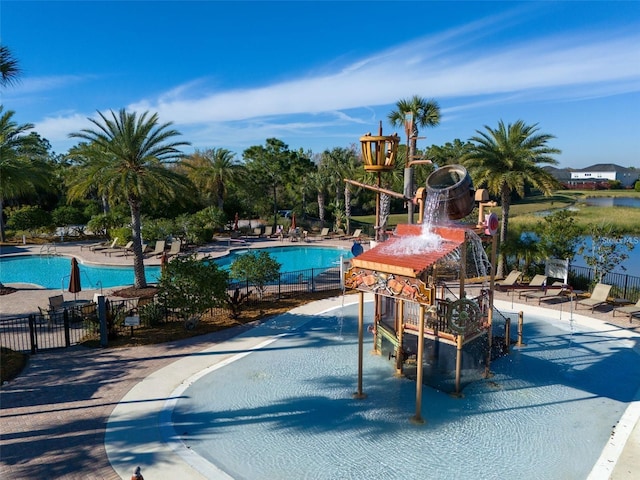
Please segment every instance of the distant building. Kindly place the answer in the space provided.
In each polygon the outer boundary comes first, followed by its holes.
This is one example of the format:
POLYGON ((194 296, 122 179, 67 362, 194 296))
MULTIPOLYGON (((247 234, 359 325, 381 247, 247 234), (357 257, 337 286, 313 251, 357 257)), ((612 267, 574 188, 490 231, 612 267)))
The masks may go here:
POLYGON ((640 179, 640 170, 628 168, 613 164, 597 164, 581 169, 559 169, 552 167, 544 168, 550 173, 567 188, 576 189, 604 189, 609 188, 609 183, 618 180, 623 188, 633 188, 635 182, 640 179))

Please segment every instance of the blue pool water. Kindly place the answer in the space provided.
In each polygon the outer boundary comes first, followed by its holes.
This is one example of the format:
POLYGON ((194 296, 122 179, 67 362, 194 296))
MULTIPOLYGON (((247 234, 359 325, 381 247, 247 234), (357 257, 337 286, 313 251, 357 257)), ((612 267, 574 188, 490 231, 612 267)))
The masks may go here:
MULTIPOLYGON (((295 316, 283 316, 266 325, 278 339, 251 354, 239 354, 236 360, 203 376, 188 387, 178 399, 172 417, 175 434, 193 452, 235 479, 389 479, 408 478, 477 480, 531 477, 550 480, 587 478, 615 426, 640 387, 640 362, 633 348, 635 340, 616 338, 608 332, 527 314, 524 333, 526 346, 492 363, 493 378, 469 384, 459 399, 427 387, 423 391, 422 414, 427 423, 419 426, 408 421, 415 411, 415 382, 394 376, 394 365, 385 357, 365 354, 363 384, 367 399, 355 400, 357 361, 357 304, 311 317, 307 324, 294 326, 295 316)), ((365 304, 365 318, 373 317, 372 303, 365 304)), ((365 353, 372 350, 371 335, 366 335, 365 353)))
MULTIPOLYGON (((291 272, 319 268, 327 268, 339 265, 341 256, 345 258, 352 258, 353 256, 349 250, 337 248, 326 247, 299 246, 301 247, 275 247, 256 250, 261 251, 265 251, 269 253, 271 257, 281 264, 280 272, 291 272)), ((226 256, 216 259, 216 263, 224 268, 229 267, 238 256, 247 252, 249 250, 235 250, 226 256)))
MULTIPOLYGON (((33 284, 50 289, 67 289, 69 282, 71 263, 70 257, 60 256, 51 256, 30 255, 0 258, 0 280, 4 283, 26 283, 33 284)), ((276 247, 278 248, 257 249, 268 251, 272 257, 282 264, 281 272, 290 272, 315 268, 327 268, 339 264, 340 256, 351 257, 350 251, 337 248, 319 247, 276 247)), ((132 285, 134 281, 133 269, 128 267, 100 266, 79 263, 82 289, 93 289, 132 285)), ((159 266, 145 266, 146 280, 151 283, 157 282, 161 273, 159 266)), ((239 254, 247 252, 243 250, 233 252, 229 255, 216 259, 216 263, 226 269, 239 254)))

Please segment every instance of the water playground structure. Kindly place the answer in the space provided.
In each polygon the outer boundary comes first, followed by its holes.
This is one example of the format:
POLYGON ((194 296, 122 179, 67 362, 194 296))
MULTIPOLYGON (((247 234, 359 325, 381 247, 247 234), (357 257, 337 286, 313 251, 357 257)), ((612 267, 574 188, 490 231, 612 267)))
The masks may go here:
POLYGON ((381 188, 381 174, 393 168, 397 153, 399 136, 383 136, 381 130, 377 136, 366 135, 360 138, 365 170, 377 173, 377 185, 368 185, 348 179, 344 181, 377 191, 376 214, 376 237, 370 248, 352 259, 344 279, 346 288, 357 290, 359 294, 358 357, 358 385, 353 397, 364 398, 363 379, 364 294, 374 294, 374 316, 368 329, 374 336, 374 352, 395 361, 396 374, 416 379, 416 411, 413 421, 422 424, 421 407, 423 383, 449 392, 454 396, 461 396, 463 385, 489 375, 491 359, 509 350, 503 346, 509 342, 509 321, 505 318, 503 335, 499 344, 493 330, 494 318, 493 297, 498 217, 493 213, 485 215, 484 207, 494 206, 485 190, 475 191, 469 174, 462 165, 450 165, 438 168, 427 177, 426 186, 418 188, 413 198, 381 188), (418 224, 400 224, 390 236, 383 236, 379 225, 381 193, 402 198, 418 207, 418 224), (476 202, 479 210, 478 221, 471 225, 459 222, 474 211, 476 202), (485 252, 484 245, 491 245, 491 261, 485 252))

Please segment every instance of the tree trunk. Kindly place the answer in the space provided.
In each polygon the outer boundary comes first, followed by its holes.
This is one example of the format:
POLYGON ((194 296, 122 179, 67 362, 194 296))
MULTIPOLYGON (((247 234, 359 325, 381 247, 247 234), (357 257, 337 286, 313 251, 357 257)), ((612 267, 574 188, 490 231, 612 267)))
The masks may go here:
POLYGON ((134 198, 135 199, 129 199, 129 204, 131 212, 133 251, 134 281, 134 288, 146 288, 147 286, 144 263, 144 258, 142 250, 140 202, 140 201, 134 198))
POLYGON ((500 278, 504 277, 506 258, 502 248, 502 245, 506 242, 508 225, 509 213, 511 197, 511 192, 507 187, 503 185, 501 194, 502 214, 502 218, 500 234, 500 252, 498 258, 498 264, 496 268, 496 276, 500 278))
POLYGON ((350 206, 351 200, 351 191, 348 183, 345 183, 344 198, 345 196, 345 205, 346 227, 346 232, 350 231, 351 204, 350 206))
POLYGON ((5 234, 5 225, 4 220, 3 205, 4 203, 2 198, 0 198, 0 239, 1 243, 6 241, 5 234))
POLYGON ((319 217, 321 221, 323 226, 324 226, 325 218, 325 196, 323 192, 318 192, 317 199, 319 213, 319 217))

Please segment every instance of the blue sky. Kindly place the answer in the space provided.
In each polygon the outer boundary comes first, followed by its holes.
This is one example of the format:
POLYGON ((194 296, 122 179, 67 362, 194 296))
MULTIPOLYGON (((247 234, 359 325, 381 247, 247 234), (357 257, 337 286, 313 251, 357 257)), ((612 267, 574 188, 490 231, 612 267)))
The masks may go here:
POLYGON ((397 100, 415 95, 437 100, 441 108, 441 125, 421 131, 420 148, 473 136, 486 125, 495 128, 501 119, 508 124, 520 119, 539 126, 540 132, 557 136, 550 144, 564 152, 557 157, 562 167, 579 168, 603 162, 640 167, 640 1, 579 2, 528 2, 252 1, 137 1, 1 1, 1 43, 9 47, 24 69, 20 84, 2 90, 3 108, 15 111, 17 122, 34 124, 37 132, 50 141, 56 153, 64 153, 77 142, 68 134, 92 126, 86 118, 113 109, 158 112, 161 122, 172 122, 191 146, 184 149, 225 148, 238 153, 271 137, 282 139, 290 148, 321 153, 324 149, 350 146, 382 121, 385 134, 397 131, 385 120, 397 100))

